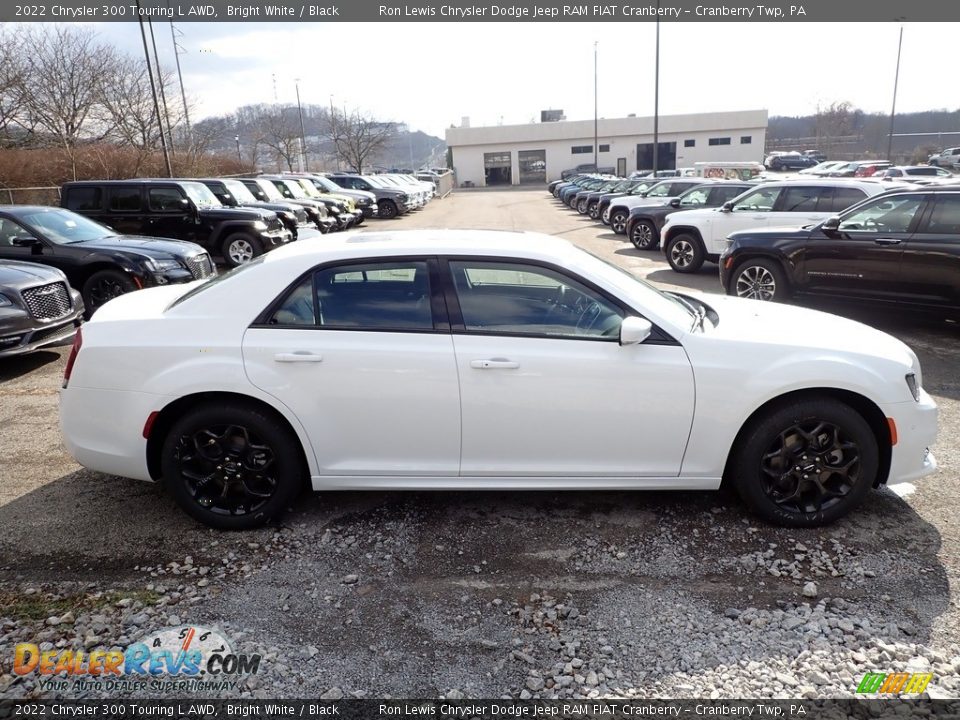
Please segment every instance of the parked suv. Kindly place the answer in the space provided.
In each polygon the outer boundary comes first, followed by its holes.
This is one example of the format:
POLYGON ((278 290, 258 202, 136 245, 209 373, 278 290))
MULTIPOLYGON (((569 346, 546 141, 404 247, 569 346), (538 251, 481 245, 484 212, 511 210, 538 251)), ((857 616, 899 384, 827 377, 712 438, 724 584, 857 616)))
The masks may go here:
POLYGON ((942 167, 950 169, 960 169, 960 147, 945 148, 941 153, 930 156, 928 163, 933 166, 942 167))
POLYGON ((260 178, 241 178, 240 181, 258 201, 274 203, 289 203, 299 206, 306 212, 308 217, 322 233, 326 233, 338 229, 338 221, 327 213, 325 205, 306 200, 289 199, 284 196, 273 182, 260 178))
POLYGON ((61 190, 61 206, 109 226, 119 233, 178 239, 194 242, 221 256, 229 266, 238 266, 271 249, 292 240, 293 234, 284 227, 276 213, 258 208, 224 208, 212 192, 202 183, 167 179, 137 179, 129 180, 67 182, 61 190))
POLYGON ((721 258, 721 281, 728 294, 748 298, 779 301, 804 295, 902 304, 947 311, 960 318, 960 185, 945 185, 891 192, 865 201, 815 225, 804 228, 759 229, 733 233, 721 258))
POLYGON ((27 353, 51 344, 62 343, 73 336, 82 321, 84 306, 79 293, 70 286, 65 275, 60 270, 35 263, 0 261, 0 357, 27 353))
POLYGON ((636 206, 630 212, 626 226, 626 234, 636 248, 642 250, 653 250, 659 247, 661 230, 668 216, 676 212, 699 208, 719 207, 752 187, 749 183, 738 181, 717 181, 695 186, 665 204, 636 206))
POLYGON ((662 247, 669 263, 676 272, 685 273, 697 272, 705 260, 716 262, 726 246, 725 239, 734 231, 775 226, 800 226, 817 223, 869 197, 885 192, 887 187, 879 181, 863 180, 824 180, 811 181, 785 181, 764 183, 715 209, 698 209, 678 212, 668 217, 662 231, 662 247))
POLYGON ((276 213, 285 226, 292 234, 294 239, 316 235, 316 228, 303 207, 287 202, 272 202, 258 200, 240 180, 229 178, 199 178, 195 181, 205 184, 225 207, 259 207, 276 213))
POLYGON ((781 154, 772 154, 763 162, 768 169, 776 171, 781 170, 796 170, 810 168, 818 164, 818 160, 811 156, 801 154, 797 152, 790 152, 781 154))
POLYGON ((378 209, 376 196, 372 192, 350 189, 341 187, 325 176, 317 174, 308 173, 299 176, 310 181, 319 192, 350 197, 354 200, 357 209, 361 211, 366 219, 377 217, 378 209))
POLYGON ((342 173, 333 173, 328 176, 331 181, 344 188, 365 191, 373 193, 377 199, 378 211, 377 217, 384 219, 390 219, 408 212, 410 208, 408 204, 411 199, 409 194, 399 188, 389 188, 373 182, 361 175, 342 173))
POLYGON ((599 167, 593 163, 586 163, 575 166, 575 168, 563 170, 561 173, 561 179, 566 179, 580 174, 591 173, 606 174, 615 175, 616 169, 612 167, 599 167))
POLYGON ((122 235, 107 227, 65 209, 42 206, 0 206, 0 260, 20 260, 51 266, 63 272, 71 285, 81 291, 88 316, 112 298, 140 288, 188 282, 217 274, 208 252, 194 243, 167 239, 122 235))
POLYGON ((643 205, 664 205, 691 188, 698 186, 710 181, 700 178, 672 178, 655 183, 641 194, 618 198, 612 201, 609 207, 608 218, 611 229, 617 234, 625 234, 627 221, 632 208, 643 205))

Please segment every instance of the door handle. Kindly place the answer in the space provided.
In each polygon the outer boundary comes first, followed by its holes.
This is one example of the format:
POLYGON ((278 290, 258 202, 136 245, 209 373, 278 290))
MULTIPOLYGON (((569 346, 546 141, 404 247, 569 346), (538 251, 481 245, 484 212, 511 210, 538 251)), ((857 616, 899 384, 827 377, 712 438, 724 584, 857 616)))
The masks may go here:
POLYGON ((317 363, 322 362, 322 355, 312 353, 304 351, 286 353, 278 353, 274 355, 274 361, 279 362, 289 363, 302 362, 317 363))
POLYGON ((881 245, 899 245, 902 241, 901 239, 891 238, 878 238, 874 240, 874 244, 881 245))
POLYGON ((473 360, 470 364, 471 368, 478 369, 515 369, 519 368, 519 363, 517 362, 504 359, 496 359, 473 360))

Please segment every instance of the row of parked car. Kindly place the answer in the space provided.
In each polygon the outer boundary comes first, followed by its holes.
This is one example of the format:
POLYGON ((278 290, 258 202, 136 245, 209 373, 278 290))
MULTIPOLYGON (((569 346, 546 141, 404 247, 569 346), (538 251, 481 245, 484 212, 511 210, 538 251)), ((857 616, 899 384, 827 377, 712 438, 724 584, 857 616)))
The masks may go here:
POLYGON ((805 294, 899 302, 960 312, 960 180, 926 185, 869 178, 824 178, 809 176, 778 180, 731 181, 700 178, 630 179, 584 174, 570 180, 551 183, 548 190, 565 205, 600 222, 629 239, 638 250, 652 251, 660 248, 671 268, 678 273, 697 273, 706 262, 718 263, 723 286, 728 294, 754 299, 782 301, 805 294))
POLYGON ((369 218, 393 218, 421 208, 435 195, 436 185, 406 175, 288 174, 243 178, 149 179, 67 182, 61 189, 61 207, 0 205, 0 356, 24 353, 69 339, 83 320, 112 298, 145 287, 168 285, 207 278, 217 273, 215 257, 231 268, 243 265, 276 247, 355 227, 369 218))

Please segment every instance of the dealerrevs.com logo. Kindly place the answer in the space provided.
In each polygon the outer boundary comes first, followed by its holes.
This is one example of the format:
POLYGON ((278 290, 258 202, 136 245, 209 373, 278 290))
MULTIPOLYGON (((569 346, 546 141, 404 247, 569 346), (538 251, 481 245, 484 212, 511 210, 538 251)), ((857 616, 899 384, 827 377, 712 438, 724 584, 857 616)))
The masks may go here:
POLYGON ((899 694, 922 693, 934 677, 931 673, 917 673, 899 672, 897 673, 866 673, 858 686, 856 692, 864 694, 899 694))
POLYGON ((123 650, 41 650, 37 644, 22 643, 15 646, 13 670, 16 675, 38 674, 40 690, 66 690, 167 691, 234 690, 242 676, 256 674, 260 669, 261 655, 234 653, 229 640, 218 631, 198 626, 167 627, 150 634, 123 650))

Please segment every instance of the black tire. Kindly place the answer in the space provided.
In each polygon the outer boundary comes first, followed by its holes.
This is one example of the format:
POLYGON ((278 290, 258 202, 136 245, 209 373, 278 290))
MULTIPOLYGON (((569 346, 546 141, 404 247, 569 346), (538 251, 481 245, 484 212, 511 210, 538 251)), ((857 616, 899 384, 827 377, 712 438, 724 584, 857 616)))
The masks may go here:
POLYGON ((659 233, 653 223, 647 220, 638 220, 629 231, 629 236, 632 244, 639 250, 655 250, 659 245, 660 240, 659 233))
POLYGON ((395 218, 399 213, 397 206, 392 200, 384 200, 379 203, 378 218, 387 220, 395 218))
POLYGON ((599 208, 599 202, 593 202, 588 205, 587 212, 588 216, 592 219, 597 221, 600 217, 599 208))
POLYGON ((779 264, 772 260, 764 258, 746 259, 737 266, 730 277, 730 284, 727 290, 727 295, 756 300, 782 302, 788 300, 790 296, 790 288, 785 274, 779 264))
POLYGON ((166 486, 182 509, 201 523, 220 529, 241 530, 261 526, 285 511, 303 486, 302 450, 296 438, 275 418, 259 409, 241 404, 204 405, 190 410, 174 423, 164 441, 161 451, 161 472, 166 486), (256 494, 247 494, 247 488, 256 494))
POLYGON ((579 214, 586 214, 587 210, 587 200, 583 198, 578 200, 576 208, 579 214))
POLYGON ((621 235, 625 234, 626 230, 626 224, 630 214, 625 210, 620 209, 611 213, 610 218, 610 226, 616 234, 621 235))
POLYGON ((668 262, 675 271, 681 273, 693 273, 699 270, 705 259, 705 251, 699 238, 689 233, 679 233, 669 240, 665 249, 668 262))
POLYGON ((94 273, 86 280, 81 291, 85 307, 85 315, 88 320, 97 309, 110 300, 123 294, 136 290, 137 286, 127 274, 118 270, 105 269, 94 273))
POLYGON ((231 267, 236 267, 245 264, 263 253, 260 241, 246 233, 231 233, 223 242, 221 246, 221 254, 225 263, 231 267))
POLYGON ((828 397, 815 397, 774 406, 750 423, 741 434, 738 447, 734 449, 731 480, 739 495, 751 511, 769 522, 786 527, 813 527, 832 523, 858 506, 874 484, 879 466, 879 451, 876 438, 866 420, 850 406, 828 397))

